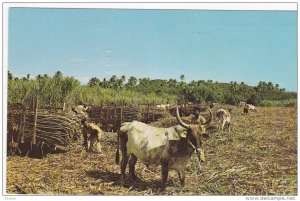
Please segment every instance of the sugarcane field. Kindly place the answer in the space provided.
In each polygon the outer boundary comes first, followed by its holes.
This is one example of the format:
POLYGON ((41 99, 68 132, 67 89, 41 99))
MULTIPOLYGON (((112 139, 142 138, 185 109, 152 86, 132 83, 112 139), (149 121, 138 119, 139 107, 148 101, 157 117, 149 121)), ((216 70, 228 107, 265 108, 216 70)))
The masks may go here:
MULTIPOLYGON (((49 112, 32 112, 12 106, 8 114, 8 131, 15 129, 21 132, 8 132, 7 181, 7 192, 13 194, 22 193, 44 195, 279 195, 288 195, 297 193, 297 136, 296 107, 259 107, 256 112, 243 113, 243 107, 231 107, 232 128, 230 132, 219 128, 215 113, 220 109, 228 106, 219 105, 212 108, 213 120, 207 128, 208 136, 204 138, 203 147, 205 155, 205 161, 198 164, 198 159, 194 153, 185 169, 186 173, 185 185, 181 187, 176 171, 170 170, 165 190, 161 191, 161 168, 157 165, 147 165, 138 160, 136 166, 136 179, 127 177, 122 181, 120 170, 120 166, 115 163, 116 149, 118 145, 118 128, 121 123, 120 119, 130 120, 138 116, 151 125, 158 127, 170 127, 178 124, 176 117, 172 115, 172 108, 166 109, 147 107, 142 108, 109 106, 105 107, 92 106, 87 114, 92 121, 98 124, 102 122, 103 134, 101 142, 102 148, 101 152, 87 151, 83 145, 82 127, 79 122, 83 115, 70 112, 57 112, 53 115, 49 112), (32 141, 32 132, 35 133, 35 145, 32 141), (36 124, 33 122, 36 115, 36 124)), ((209 116, 204 106, 181 107, 182 113, 192 111, 196 108, 200 109, 200 114, 206 118, 209 116)), ((193 120, 182 117, 183 122, 189 123, 193 120)))
POLYGON ((232 200, 268 201, 273 200, 298 200, 298 107, 298 2, 116 2, 32 2, 18 2, 11 1, 2 3, 3 54, 2 81, 2 162, 2 200, 75 199, 91 200, 106 199, 156 199, 162 197, 169 199, 232 200))

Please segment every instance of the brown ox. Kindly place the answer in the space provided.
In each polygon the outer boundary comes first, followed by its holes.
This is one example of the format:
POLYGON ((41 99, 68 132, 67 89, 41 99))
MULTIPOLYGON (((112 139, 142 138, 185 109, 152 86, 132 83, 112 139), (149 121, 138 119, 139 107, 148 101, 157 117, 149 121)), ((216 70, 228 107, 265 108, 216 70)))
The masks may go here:
POLYGON ((100 153, 102 151, 101 148, 101 143, 102 137, 104 133, 99 127, 99 126, 93 123, 89 122, 85 119, 84 119, 81 121, 83 126, 82 131, 84 140, 84 144, 83 144, 88 152, 96 152, 100 153))

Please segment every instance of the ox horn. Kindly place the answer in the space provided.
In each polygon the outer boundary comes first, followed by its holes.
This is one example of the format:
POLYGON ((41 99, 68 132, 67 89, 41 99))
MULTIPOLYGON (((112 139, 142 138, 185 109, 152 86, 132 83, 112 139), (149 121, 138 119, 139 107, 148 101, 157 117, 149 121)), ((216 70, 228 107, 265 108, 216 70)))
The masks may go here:
POLYGON ((187 129, 189 128, 189 125, 183 122, 180 117, 179 112, 178 106, 176 110, 176 115, 177 119, 181 126, 182 126, 187 129))
POLYGON ((207 125, 206 126, 210 124, 211 123, 213 118, 213 114, 210 108, 207 108, 210 114, 210 117, 208 121, 207 119, 207 121, 203 123, 203 125, 207 125))

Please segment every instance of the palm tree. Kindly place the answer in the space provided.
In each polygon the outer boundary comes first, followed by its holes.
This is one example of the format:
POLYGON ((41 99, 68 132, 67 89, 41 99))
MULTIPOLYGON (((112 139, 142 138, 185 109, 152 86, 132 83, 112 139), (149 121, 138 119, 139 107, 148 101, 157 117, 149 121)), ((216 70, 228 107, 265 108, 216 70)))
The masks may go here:
POLYGON ((57 71, 54 76, 54 78, 62 78, 62 74, 61 71, 57 71))
POLYGON ((98 78, 94 77, 93 77, 88 81, 88 85, 91 87, 98 85, 99 85, 100 81, 98 78))
POLYGON ((272 82, 268 82, 267 87, 268 90, 273 90, 274 88, 274 87, 272 82))
POLYGON ((41 79, 42 78, 41 74, 38 74, 36 77, 36 79, 41 79))
POLYGON ((168 80, 167 83, 169 87, 177 87, 177 83, 176 79, 172 79, 172 78, 168 80))
POLYGON ((181 74, 180 77, 181 82, 183 82, 185 79, 185 75, 183 74, 181 74))
POLYGON ((99 85, 104 88, 107 88, 108 87, 108 83, 105 77, 102 82, 99 82, 99 85))
POLYGON ((11 72, 9 70, 8 73, 8 80, 12 80, 13 78, 13 76, 11 72))
POLYGON ((260 81, 256 87, 257 91, 259 92, 263 92, 263 94, 266 90, 266 82, 262 81, 260 81))
POLYGON ((130 87, 128 88, 135 87, 137 84, 137 78, 132 76, 130 77, 129 78, 127 84, 126 82, 126 87, 130 87))
POLYGON ((231 81, 230 84, 230 88, 234 94, 237 90, 238 88, 237 82, 235 82, 231 81))
POLYGON ((125 75, 122 75, 121 78, 123 81, 124 83, 126 79, 125 75))
POLYGON ((141 86, 148 86, 150 79, 151 78, 142 78, 138 80, 140 81, 139 82, 141 86))
POLYGON ((117 76, 116 75, 112 75, 111 79, 110 77, 110 82, 112 82, 112 83, 117 81, 117 76))
POLYGON ((116 89, 122 89, 124 86, 124 81, 121 77, 121 79, 118 79, 115 86, 116 89))
POLYGON ((243 92, 246 92, 246 86, 244 82, 241 82, 240 86, 240 90, 243 92))
POLYGON ((276 84, 275 87, 275 88, 278 92, 279 88, 279 84, 276 84))

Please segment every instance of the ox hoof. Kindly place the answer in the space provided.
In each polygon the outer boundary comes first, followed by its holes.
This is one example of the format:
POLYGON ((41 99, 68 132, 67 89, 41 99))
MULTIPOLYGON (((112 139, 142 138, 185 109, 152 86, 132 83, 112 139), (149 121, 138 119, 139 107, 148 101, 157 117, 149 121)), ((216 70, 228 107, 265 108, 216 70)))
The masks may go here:
POLYGON ((136 180, 139 178, 135 175, 137 174, 135 174, 134 173, 130 175, 130 178, 135 181, 136 180))
POLYGON ((167 188, 163 185, 162 185, 159 190, 160 192, 164 192, 166 189, 167 188))
POLYGON ((124 186, 125 182, 125 179, 121 179, 120 181, 120 185, 123 186, 124 186))
POLYGON ((120 181, 121 185, 123 185, 126 179, 126 175, 122 175, 120 181))

